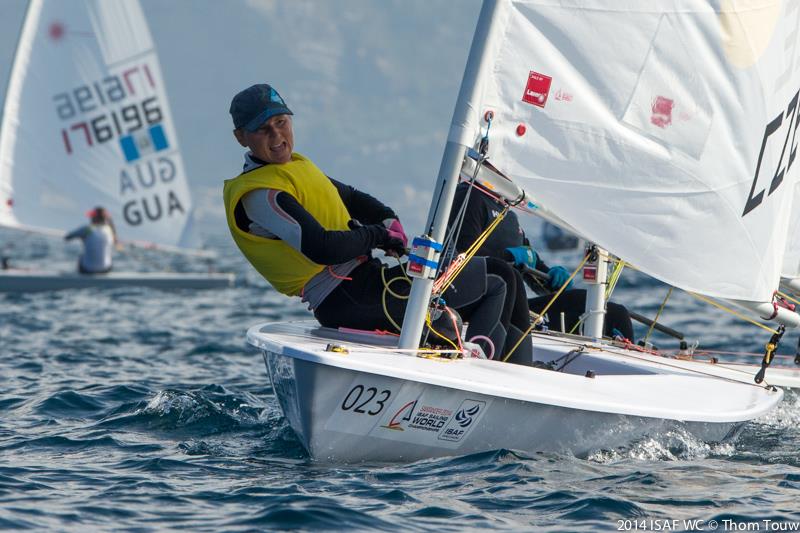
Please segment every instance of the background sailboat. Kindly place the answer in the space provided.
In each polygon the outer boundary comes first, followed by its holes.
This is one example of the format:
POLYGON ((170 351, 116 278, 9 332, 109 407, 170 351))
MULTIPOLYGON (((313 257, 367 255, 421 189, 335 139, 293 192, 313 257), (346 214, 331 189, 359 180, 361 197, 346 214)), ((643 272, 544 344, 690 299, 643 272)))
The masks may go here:
MULTIPOLYGON (((0 226, 59 235, 82 223, 84 211, 100 204, 112 214, 121 241, 131 245, 207 256, 202 250, 192 250, 196 238, 191 234, 192 200, 156 52, 139 1, 107 2, 96 0, 32 0, 28 7, 6 95, 0 132, 0 226)), ((26 274, 4 272, 0 280, 3 290, 30 290, 87 284, 126 283, 201 287, 230 285, 232 276, 219 274, 170 274, 159 280, 157 274, 116 273, 108 276, 93 276, 96 282, 50 273, 36 273, 37 281, 14 277, 26 274)))

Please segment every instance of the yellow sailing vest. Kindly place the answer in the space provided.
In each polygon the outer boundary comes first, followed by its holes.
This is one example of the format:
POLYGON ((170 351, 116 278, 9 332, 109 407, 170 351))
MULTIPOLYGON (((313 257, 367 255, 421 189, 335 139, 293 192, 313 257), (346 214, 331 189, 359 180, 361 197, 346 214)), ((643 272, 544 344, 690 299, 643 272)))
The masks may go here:
POLYGON ((223 192, 228 225, 235 242, 244 255, 259 273, 279 292, 291 296, 300 295, 304 286, 314 276, 323 270, 326 266, 315 263, 282 240, 267 238, 251 234, 237 227, 233 210, 245 194, 259 188, 275 189, 289 193, 327 230, 340 231, 348 230, 348 223, 351 218, 335 187, 328 177, 310 160, 299 154, 293 152, 291 161, 284 164, 269 164, 225 181, 223 192))

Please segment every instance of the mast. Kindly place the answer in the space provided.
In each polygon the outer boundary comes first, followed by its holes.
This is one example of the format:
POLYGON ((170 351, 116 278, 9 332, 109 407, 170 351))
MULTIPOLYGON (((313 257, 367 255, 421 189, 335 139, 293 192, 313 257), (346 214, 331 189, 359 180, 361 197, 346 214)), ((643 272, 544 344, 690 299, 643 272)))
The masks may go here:
MULTIPOLYGON (((467 147, 473 144, 478 127, 477 120, 479 99, 478 94, 486 64, 489 60, 487 52, 494 40, 493 28, 500 14, 502 0, 484 0, 478 20, 453 116, 426 224, 426 231, 434 241, 441 242, 444 237, 460 170, 467 147)), ((400 349, 414 349, 418 347, 422 333, 424 320, 429 303, 434 280, 419 278, 415 278, 412 283, 410 296, 404 318, 399 344, 400 349)))

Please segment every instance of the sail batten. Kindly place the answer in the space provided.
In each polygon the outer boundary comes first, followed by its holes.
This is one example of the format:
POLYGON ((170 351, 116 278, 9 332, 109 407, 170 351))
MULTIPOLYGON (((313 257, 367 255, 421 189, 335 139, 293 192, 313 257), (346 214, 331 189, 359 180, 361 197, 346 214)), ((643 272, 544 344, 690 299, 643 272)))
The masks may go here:
POLYGON ((184 232, 191 220, 193 208, 183 162, 155 47, 138 0, 114 1, 88 0, 32 0, 25 20, 5 100, 0 137, 0 226, 26 230, 37 228, 56 234, 73 228, 85 220, 84 213, 99 204, 112 214, 121 240, 164 249, 186 249, 195 243, 184 232))
POLYGON ((495 28, 500 42, 484 86, 476 120, 493 110, 489 156, 494 165, 513 178, 556 217, 568 222, 580 236, 596 243, 657 278, 677 287, 719 298, 768 303, 783 271, 799 158, 789 158, 799 139, 793 136, 799 116, 800 67, 797 63, 798 18, 791 2, 776 0, 761 1, 754 17, 752 4, 699 0, 647 3, 610 0, 553 1, 549 0, 501 0, 504 14, 495 28))

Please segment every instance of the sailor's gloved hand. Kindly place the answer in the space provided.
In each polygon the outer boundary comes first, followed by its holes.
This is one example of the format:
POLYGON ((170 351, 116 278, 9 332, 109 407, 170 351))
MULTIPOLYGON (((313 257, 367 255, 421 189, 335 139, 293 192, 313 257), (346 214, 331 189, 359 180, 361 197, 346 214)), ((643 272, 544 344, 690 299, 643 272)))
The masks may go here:
POLYGON ((529 246, 517 246, 506 248, 505 250, 510 258, 513 262, 515 266, 527 266, 534 269, 537 262, 537 253, 529 246))
POLYGON ((407 238, 404 242, 405 237, 405 233, 400 233, 387 228, 386 233, 384 237, 383 242, 378 245, 379 248, 385 251, 387 255, 394 257, 402 257, 406 252, 406 248, 407 238))
MULTIPOLYGON (((554 266, 550 268, 548 273, 550 289, 554 291, 562 287, 567 281, 571 275, 569 271, 562 266, 554 266)), ((565 289, 569 289, 573 286, 572 281, 571 280, 565 289)))
POLYGON ((404 248, 408 248, 408 239, 406 234, 402 225, 398 219, 387 219, 382 222, 387 229, 392 237, 397 238, 401 240, 404 248))

